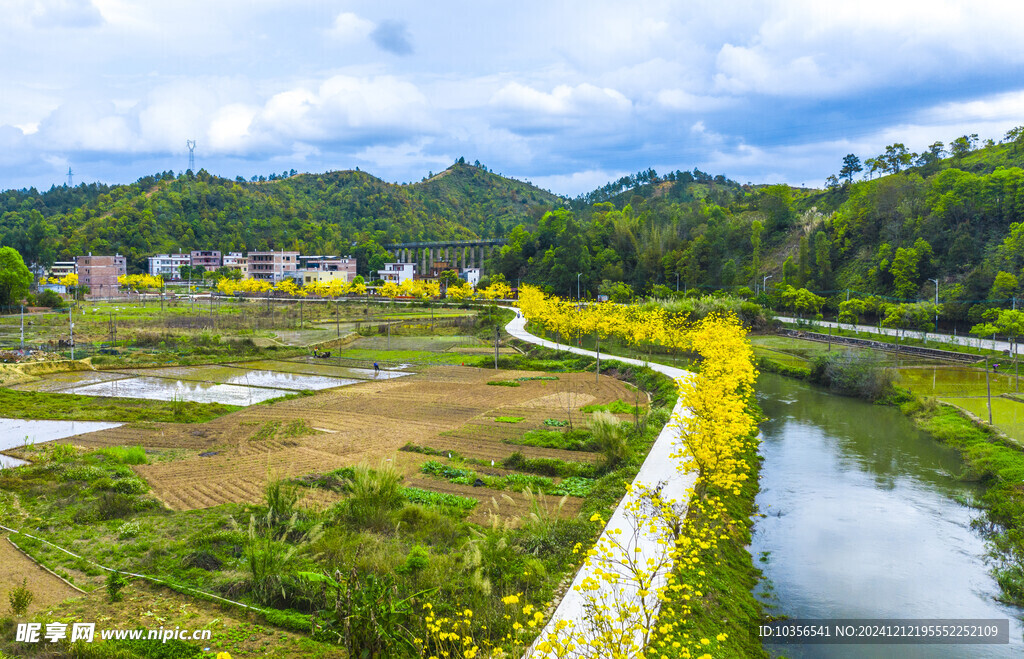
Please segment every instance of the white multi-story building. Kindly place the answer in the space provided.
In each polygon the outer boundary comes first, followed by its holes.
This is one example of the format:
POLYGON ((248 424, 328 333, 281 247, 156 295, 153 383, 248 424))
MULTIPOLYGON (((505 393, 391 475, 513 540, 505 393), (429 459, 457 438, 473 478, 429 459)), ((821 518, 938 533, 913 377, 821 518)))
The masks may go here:
POLYGON ((180 266, 191 266, 191 254, 159 254, 148 258, 148 266, 149 274, 153 276, 161 276, 165 280, 176 280, 180 279, 180 266))
POLYGON ((62 278, 69 274, 76 274, 76 261, 58 261, 53 263, 50 269, 49 277, 58 278, 62 278))
POLYGON ((460 279, 468 283, 475 288, 480 279, 481 273, 480 268, 464 268, 459 275, 460 279))
POLYGON ((386 263, 384 269, 377 271, 377 278, 387 282, 392 282, 398 284, 414 278, 416 273, 416 263, 386 263))
POLYGON ((240 270, 243 279, 248 276, 248 261, 247 257, 243 256, 241 252, 231 252, 222 256, 223 267, 234 270, 240 270))

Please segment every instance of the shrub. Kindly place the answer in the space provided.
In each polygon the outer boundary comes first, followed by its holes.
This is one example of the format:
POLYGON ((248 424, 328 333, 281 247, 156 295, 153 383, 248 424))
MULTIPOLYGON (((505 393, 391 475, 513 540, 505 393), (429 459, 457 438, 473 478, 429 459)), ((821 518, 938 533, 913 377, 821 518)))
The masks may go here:
POLYGON ((407 556, 404 564, 396 570, 402 574, 417 574, 429 566, 430 559, 430 555, 427 549, 421 545, 414 545, 407 556))
POLYGON ((136 500, 130 495, 117 492, 106 492, 98 499, 97 506, 97 516, 102 520, 108 520, 122 518, 136 511, 136 500))
POLYGON ((60 295, 54 291, 49 289, 46 289, 36 296, 36 305, 52 308, 58 308, 63 306, 64 302, 60 295))
POLYGON ((34 598, 34 594, 27 586, 27 578, 23 578, 23 581, 21 585, 13 589, 8 593, 8 597, 12 612, 16 616, 20 616, 24 615, 34 598))
POLYGON ((109 572, 105 584, 110 602, 120 602, 123 598, 121 591, 128 583, 128 579, 120 573, 116 572, 109 572))
POLYGON ((838 394, 858 397, 873 401, 889 394, 892 389, 892 378, 888 371, 875 365, 866 356, 850 351, 828 353, 816 358, 812 363, 809 380, 826 387, 838 394))
POLYGON ((140 533, 141 529, 140 525, 138 521, 129 521, 120 525, 117 531, 118 538, 131 538, 135 537, 140 533))
POLYGON ((147 484, 138 478, 123 478, 113 482, 111 489, 115 492, 128 495, 139 494, 146 492, 148 488, 147 484))

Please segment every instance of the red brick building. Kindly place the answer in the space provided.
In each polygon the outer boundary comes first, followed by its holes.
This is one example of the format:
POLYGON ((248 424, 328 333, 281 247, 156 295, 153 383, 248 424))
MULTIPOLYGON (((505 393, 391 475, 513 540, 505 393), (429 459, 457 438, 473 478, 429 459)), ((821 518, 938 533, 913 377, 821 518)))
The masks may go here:
POLYGON ((88 256, 76 256, 76 267, 80 286, 88 287, 90 298, 112 297, 118 294, 118 277, 127 274, 125 257, 120 255, 108 256, 93 256, 90 252, 88 256))

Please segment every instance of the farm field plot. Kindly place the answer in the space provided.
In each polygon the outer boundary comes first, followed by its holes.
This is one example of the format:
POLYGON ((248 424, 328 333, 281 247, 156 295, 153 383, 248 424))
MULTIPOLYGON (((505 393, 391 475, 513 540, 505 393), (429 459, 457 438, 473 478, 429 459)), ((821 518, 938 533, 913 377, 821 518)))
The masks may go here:
POLYGON ((128 378, 127 374, 110 371, 73 371, 69 372, 61 372, 47 375, 39 379, 10 386, 11 389, 23 391, 60 392, 76 387, 128 378))
POLYGON ((33 614, 43 611, 70 598, 85 596, 60 579, 41 568, 15 548, 4 535, 0 540, 0 566, 4 566, 0 573, 0 596, 6 604, 9 592, 25 583, 34 596, 28 609, 28 613, 33 614))
MULTIPOLYGON (((288 369, 289 362, 268 360, 262 363, 273 368, 255 368, 247 364, 143 368, 103 371, 58 373, 45 376, 37 380, 13 386, 15 390, 63 393, 121 398, 138 398, 169 401, 180 400, 218 403, 247 406, 300 391, 319 390, 349 385, 374 377, 372 370, 349 368, 328 373, 305 372, 288 369)), ((388 371, 376 379, 409 375, 404 372, 388 371)))
POLYGON ((212 402, 235 405, 252 405, 260 402, 292 393, 288 390, 188 381, 154 377, 135 377, 73 387, 64 391, 65 393, 109 397, 140 398, 169 401, 184 400, 208 403, 212 402))
POLYGON ((352 384, 353 380, 345 380, 323 375, 294 373, 267 369, 257 369, 241 363, 224 366, 208 366, 137 369, 127 369, 120 372, 136 376, 175 379, 252 387, 265 387, 294 390, 317 390, 352 384))
MULTIPOLYGON (((157 453, 176 448, 182 459, 135 466, 135 471, 149 482, 155 495, 175 511, 207 507, 229 502, 252 502, 260 499, 268 479, 319 473, 363 463, 373 465, 388 457, 394 459, 397 451, 408 443, 454 450, 466 456, 498 461, 518 451, 530 457, 548 457, 587 462, 595 460, 592 454, 503 443, 507 433, 542 427, 545 418, 564 417, 569 402, 575 419, 583 419, 578 407, 593 402, 608 402, 633 395, 623 383, 603 376, 597 384, 592 374, 559 374, 560 381, 527 380, 518 387, 487 386, 486 381, 538 375, 519 371, 494 371, 465 367, 438 365, 401 379, 371 381, 266 405, 254 406, 205 423, 182 427, 172 424, 135 424, 75 438, 74 444, 95 447, 138 444, 157 453), (493 419, 511 414, 525 419, 512 430, 493 419)), ((428 457, 402 453, 402 469, 411 477, 428 457)), ((446 491, 450 483, 425 477, 425 488, 446 491)), ((498 492, 471 488, 485 502, 498 492)))
MULTIPOLYGON (((34 420, 6 418, 0 418, 0 451, 33 444, 41 443, 92 432, 119 427, 121 424, 115 423, 84 421, 34 420)), ((17 466, 26 462, 0 454, 0 467, 17 466)))

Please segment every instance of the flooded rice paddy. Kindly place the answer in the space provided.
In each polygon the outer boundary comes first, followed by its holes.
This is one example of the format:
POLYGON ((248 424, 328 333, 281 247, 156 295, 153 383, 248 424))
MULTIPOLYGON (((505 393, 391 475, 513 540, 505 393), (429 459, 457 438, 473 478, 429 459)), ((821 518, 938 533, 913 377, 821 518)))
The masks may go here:
POLYGON ((302 391, 316 391, 355 384, 366 381, 389 379, 411 375, 408 371, 382 369, 378 374, 372 369, 304 361, 265 361, 220 365, 184 366, 50 374, 38 380, 11 387, 20 390, 110 397, 139 398, 168 401, 177 400, 246 406, 302 391))
MULTIPOLYGON (((0 418, 0 451, 18 447, 60 439, 76 435, 117 427, 122 424, 116 423, 88 421, 26 420, 22 419, 0 418)), ((25 461, 0 454, 0 468, 11 467, 27 464, 25 461)))

